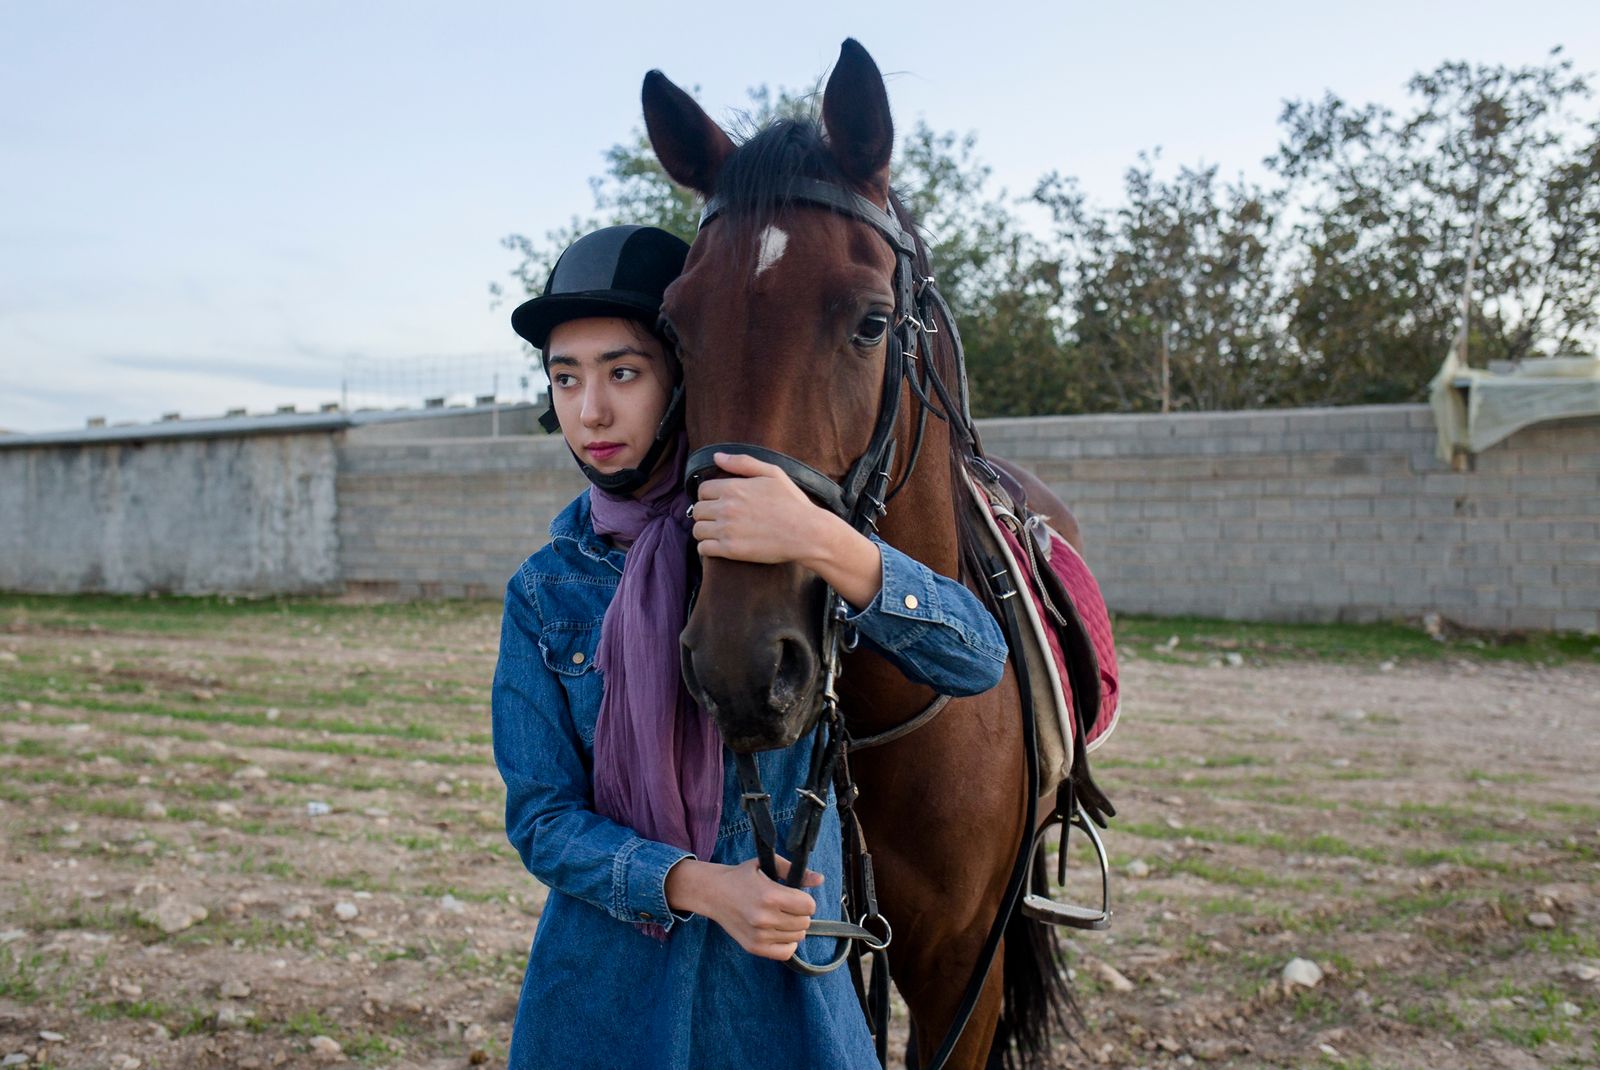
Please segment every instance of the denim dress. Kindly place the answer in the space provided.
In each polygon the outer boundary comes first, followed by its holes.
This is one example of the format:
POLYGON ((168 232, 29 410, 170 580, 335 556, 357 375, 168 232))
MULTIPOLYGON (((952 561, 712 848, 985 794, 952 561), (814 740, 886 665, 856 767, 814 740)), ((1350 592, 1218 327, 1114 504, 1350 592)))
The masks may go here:
MULTIPOLYGON (((506 833, 529 871, 549 888, 519 999, 509 1059, 512 1069, 707 1070, 756 1067, 854 1068, 876 1066, 868 1031, 846 969, 813 979, 748 953, 710 919, 670 911, 664 887, 668 870, 690 852, 645 838, 592 810, 592 749, 603 682, 594 665, 604 614, 615 593, 625 557, 593 532, 587 490, 554 519, 551 542, 528 559, 508 583, 492 700, 494 755, 507 790, 506 833), (639 922, 655 922, 668 932, 664 942, 640 931, 639 922)), ((1002 634, 992 616, 971 592, 880 542, 884 587, 876 600, 852 618, 863 639, 917 681, 951 695, 979 694, 998 683, 1007 657, 1002 634)), ((811 745, 810 735, 789 748, 760 754, 757 761, 782 837, 794 813, 795 789, 804 781, 811 745)), ((722 820, 711 862, 738 865, 757 853, 730 755, 725 751, 722 820)), ((810 867, 824 876, 815 917, 837 919, 841 914, 842 855, 838 815, 831 797, 810 867)), ((811 937, 799 953, 814 963, 832 957, 835 941, 811 937)))

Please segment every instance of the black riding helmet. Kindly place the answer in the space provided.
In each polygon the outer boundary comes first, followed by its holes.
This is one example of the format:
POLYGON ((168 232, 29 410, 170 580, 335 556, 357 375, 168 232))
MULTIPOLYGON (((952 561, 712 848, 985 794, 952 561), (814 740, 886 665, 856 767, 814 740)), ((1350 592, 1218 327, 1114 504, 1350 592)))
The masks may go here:
MULTIPOLYGON (((601 229, 577 239, 558 259, 542 295, 515 308, 511 320, 514 331, 540 350, 548 377, 548 339, 553 328, 569 320, 592 317, 623 317, 639 321, 655 331, 665 289, 681 272, 690 247, 683 240, 657 227, 622 225, 601 229)), ((606 475, 574 456, 586 477, 599 488, 615 494, 630 494, 644 485, 682 426, 683 390, 680 371, 652 445, 638 466, 606 475)), ((547 433, 560 429, 551 394, 551 406, 539 419, 547 433)))

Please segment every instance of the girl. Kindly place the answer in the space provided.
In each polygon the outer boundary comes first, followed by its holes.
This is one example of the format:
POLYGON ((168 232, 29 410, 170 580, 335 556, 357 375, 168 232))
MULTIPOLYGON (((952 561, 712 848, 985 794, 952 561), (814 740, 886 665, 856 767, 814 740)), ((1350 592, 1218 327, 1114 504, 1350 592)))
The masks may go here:
MULTIPOLYGON (((841 592, 860 636, 920 682, 954 696, 982 692, 998 683, 1007 653, 997 624, 974 595, 813 504, 779 469, 745 456, 717 456, 719 467, 735 478, 706 482, 692 522, 682 485, 681 389, 676 361, 654 330, 664 289, 681 270, 688 246, 654 227, 610 227, 579 239, 558 260, 543 295, 517 308, 511 322, 520 335, 542 350, 552 392, 546 427, 556 424, 592 486, 551 523, 551 541, 527 560, 508 583, 492 701, 494 752, 507 789, 507 832, 529 871, 551 889, 536 931, 517 1013, 509 1061, 512 1068, 870 1067, 876 1062, 848 973, 805 978, 779 964, 798 949, 812 962, 828 958, 834 941, 804 938, 811 917, 838 918, 842 866, 838 815, 830 804, 803 890, 777 884, 760 873, 732 762, 707 717, 689 700, 678 671, 678 635, 686 619, 689 552, 747 561, 799 562, 841 592), (881 590, 929 582, 938 585, 942 614, 908 619, 881 590)), ((810 737, 757 759, 783 837, 811 751, 810 737)))

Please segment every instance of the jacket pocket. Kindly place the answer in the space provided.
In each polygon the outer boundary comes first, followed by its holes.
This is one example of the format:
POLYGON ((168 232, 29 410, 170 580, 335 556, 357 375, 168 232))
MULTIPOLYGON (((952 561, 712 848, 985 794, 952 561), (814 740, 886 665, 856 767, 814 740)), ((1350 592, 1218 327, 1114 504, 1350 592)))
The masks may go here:
POLYGON ((601 674, 596 670, 595 662, 601 631, 601 619, 582 624, 547 626, 540 637, 539 646, 546 667, 557 676, 567 694, 569 706, 576 731, 586 744, 593 743, 602 690, 601 674))

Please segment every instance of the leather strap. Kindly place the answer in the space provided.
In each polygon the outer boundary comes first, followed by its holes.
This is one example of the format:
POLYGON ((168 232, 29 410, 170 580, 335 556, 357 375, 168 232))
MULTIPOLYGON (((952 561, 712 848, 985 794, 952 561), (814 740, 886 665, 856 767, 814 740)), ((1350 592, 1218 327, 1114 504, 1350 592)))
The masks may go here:
POLYGON ((840 485, 819 470, 782 452, 749 443, 726 442, 712 444, 695 450, 689 455, 685 467, 685 486, 690 499, 696 498, 701 483, 723 474, 713 458, 716 453, 743 454, 778 467, 799 487, 824 507, 848 521, 849 515, 840 485))
MULTIPOLYGON (((784 200, 791 202, 804 202, 831 209, 871 225, 903 255, 914 258, 917 251, 914 239, 891 213, 868 199, 836 183, 817 179, 797 178, 792 180, 784 200)), ((723 198, 714 195, 705 203, 698 226, 702 229, 724 210, 723 198)))
MULTIPOLYGON (((939 1049, 922 1070, 943 1070, 962 1034, 979 1000, 1007 925, 1022 897, 1035 847, 1034 827, 1037 817, 1038 775, 1033 695, 1026 672, 1016 672, 1021 707, 1028 786, 1021 843, 1000 904, 957 1012, 939 1049)), ((1022 637, 1021 626, 1012 600, 1018 593, 1012 585, 1004 564, 990 557, 987 563, 1007 641, 1015 650, 1022 637)))
POLYGON ((850 747, 853 752, 886 744, 910 734, 930 722, 942 712, 951 700, 951 696, 940 695, 919 713, 901 724, 885 731, 868 736, 851 739, 850 747))

